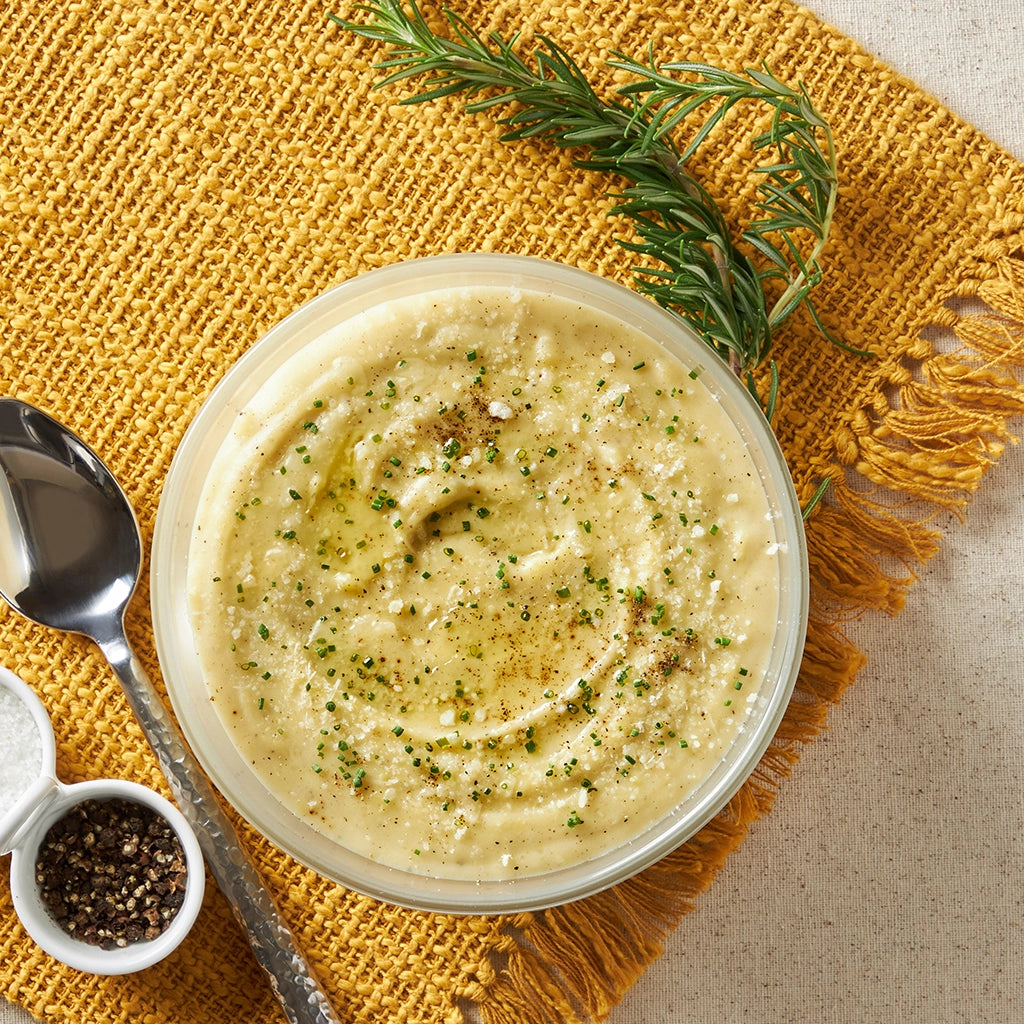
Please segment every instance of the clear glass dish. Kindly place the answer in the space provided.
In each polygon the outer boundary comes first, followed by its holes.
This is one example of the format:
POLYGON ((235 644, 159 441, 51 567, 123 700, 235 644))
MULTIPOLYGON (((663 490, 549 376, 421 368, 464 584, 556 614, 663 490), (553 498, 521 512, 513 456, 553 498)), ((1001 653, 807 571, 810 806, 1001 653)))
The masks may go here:
POLYGON ((152 604, 158 654, 174 710, 196 755, 222 793, 257 830, 298 861, 341 884, 381 900, 415 908, 458 913, 496 913, 536 909, 574 900, 604 889, 642 870, 687 840, 726 804, 757 764, 774 735, 791 696, 803 651, 808 607, 808 567, 801 512, 782 453, 760 409, 729 369, 679 320, 634 291, 584 271, 536 258, 489 254, 459 254, 408 261, 363 274, 315 297, 273 328, 229 370, 191 423, 171 465, 157 516, 152 555, 152 604), (190 546, 200 496, 211 464, 234 418, 278 368, 332 328, 371 307, 416 294, 463 286, 494 286, 549 293, 603 312, 651 338, 686 366, 701 366, 700 378, 732 420, 753 461, 771 512, 779 551, 778 612, 769 666, 756 702, 750 706, 744 728, 708 776, 666 816, 630 840, 589 859, 546 872, 507 879, 478 881, 430 876, 395 868, 360 855, 324 835, 268 792, 238 750, 212 706, 195 649, 186 588, 190 546))

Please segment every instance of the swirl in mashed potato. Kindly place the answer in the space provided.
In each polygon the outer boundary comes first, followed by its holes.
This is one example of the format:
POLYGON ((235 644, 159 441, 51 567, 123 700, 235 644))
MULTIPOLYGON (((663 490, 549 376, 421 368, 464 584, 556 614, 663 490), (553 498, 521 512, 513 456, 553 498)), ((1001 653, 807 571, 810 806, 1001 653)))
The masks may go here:
POLYGON ((457 878, 498 878, 541 871, 600 853, 639 833, 670 811, 708 774, 736 736, 763 676, 777 616, 778 556, 767 501, 743 442, 694 370, 621 323, 577 304, 541 293, 465 287, 392 302, 342 324, 280 370, 243 410, 209 477, 190 558, 190 601, 195 637, 214 703, 246 758, 273 794, 319 829, 361 854, 397 867, 457 878))

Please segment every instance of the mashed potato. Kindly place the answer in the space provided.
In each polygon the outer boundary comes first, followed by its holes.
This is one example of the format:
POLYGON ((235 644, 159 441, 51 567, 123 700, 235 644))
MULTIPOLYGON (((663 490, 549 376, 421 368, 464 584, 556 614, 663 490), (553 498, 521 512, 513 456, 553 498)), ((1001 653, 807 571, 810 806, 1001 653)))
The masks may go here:
POLYGON ((445 290, 389 303, 335 328, 280 370, 244 408, 209 477, 190 556, 189 600, 197 646, 213 701, 243 754, 273 794, 337 841, 381 863, 447 877, 489 879, 539 872, 601 853, 663 817, 710 772, 736 736, 763 677, 777 617, 778 554, 766 497, 740 437, 693 369, 616 320, 552 295, 475 287, 445 290))

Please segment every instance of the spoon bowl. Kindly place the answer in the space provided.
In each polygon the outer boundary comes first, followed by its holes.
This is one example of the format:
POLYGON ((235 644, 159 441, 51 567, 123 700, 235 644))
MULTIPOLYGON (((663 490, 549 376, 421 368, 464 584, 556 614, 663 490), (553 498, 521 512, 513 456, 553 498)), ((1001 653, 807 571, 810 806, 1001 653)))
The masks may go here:
POLYGON ((196 835, 211 873, 233 908, 291 1024, 338 1024, 336 1016, 256 871, 240 847, 234 831, 177 726, 131 648, 124 630, 124 615, 137 584, 143 560, 139 526, 127 497, 107 467, 83 441, 54 419, 29 404, 10 398, 0 398, 0 596, 14 609, 43 626, 88 636, 99 646, 121 684, 127 701, 153 748, 181 812, 196 835))
POLYGON ((35 622, 54 628, 106 640, 112 623, 119 623, 137 584, 142 558, 140 535, 134 514, 121 488, 91 450, 50 417, 21 402, 3 398, 0 402, 0 591, 11 607, 35 622))

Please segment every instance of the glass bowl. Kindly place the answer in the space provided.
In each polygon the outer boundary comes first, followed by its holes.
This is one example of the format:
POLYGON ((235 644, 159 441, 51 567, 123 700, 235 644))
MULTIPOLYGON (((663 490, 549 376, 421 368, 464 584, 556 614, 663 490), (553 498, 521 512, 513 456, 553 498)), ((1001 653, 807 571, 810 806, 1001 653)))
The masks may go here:
POLYGON ((152 605, 158 653, 174 710, 196 755, 222 793, 256 830, 304 865, 345 886, 383 901, 415 908, 454 913, 498 913, 536 909, 578 899, 612 885, 642 870, 687 840, 724 806, 752 771, 773 738, 792 693, 803 650, 808 606, 808 567, 801 512, 782 453, 758 405, 726 365, 681 321, 634 291, 590 273, 537 258, 490 254, 457 254, 413 260, 372 271, 345 282, 306 303, 272 329, 227 372, 190 425, 173 460, 158 510, 152 554, 152 605), (700 368, 699 380, 729 417, 751 459, 768 508, 778 554, 777 613, 765 678, 739 732, 712 770, 664 816, 629 839, 592 856, 548 870, 507 878, 445 877, 391 866, 330 838, 268 791, 240 752, 211 703, 197 653, 186 592, 190 552, 202 490, 218 452, 235 419, 268 380, 294 356, 311 353, 325 332, 378 305, 445 289, 477 286, 550 294, 604 314, 647 336, 684 366, 700 368))

